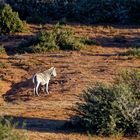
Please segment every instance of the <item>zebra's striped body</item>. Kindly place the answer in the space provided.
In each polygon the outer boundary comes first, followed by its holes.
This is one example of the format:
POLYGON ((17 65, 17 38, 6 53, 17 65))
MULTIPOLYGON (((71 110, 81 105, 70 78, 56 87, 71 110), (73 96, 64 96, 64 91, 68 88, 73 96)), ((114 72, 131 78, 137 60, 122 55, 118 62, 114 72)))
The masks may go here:
POLYGON ((48 86, 51 76, 56 76, 56 69, 53 67, 49 69, 48 70, 41 73, 37 73, 33 75, 32 80, 32 81, 34 85, 34 92, 33 90, 34 96, 35 94, 39 96, 38 91, 39 85, 46 85, 46 92, 49 93, 48 90, 48 86))

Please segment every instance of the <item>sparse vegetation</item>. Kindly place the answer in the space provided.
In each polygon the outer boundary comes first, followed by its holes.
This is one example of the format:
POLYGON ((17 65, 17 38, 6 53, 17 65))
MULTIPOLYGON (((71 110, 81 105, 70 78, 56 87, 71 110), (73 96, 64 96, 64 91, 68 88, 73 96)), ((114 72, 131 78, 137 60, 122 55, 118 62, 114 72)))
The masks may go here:
POLYGON ((132 58, 139 58, 140 60, 140 48, 129 48, 127 52, 128 56, 130 56, 132 58))
POLYGON ((140 130, 140 121, 139 123, 140 115, 140 72, 134 71, 130 71, 132 72, 123 72, 116 81, 114 85, 110 86, 102 83, 97 83, 91 87, 84 91, 82 96, 80 95, 79 97, 81 101, 80 103, 77 103, 74 109, 75 113, 76 113, 76 117, 74 117, 72 121, 73 121, 75 125, 82 125, 80 126, 86 130, 84 131, 88 131, 95 134, 108 136, 113 135, 127 135, 131 136, 134 135, 136 136, 140 130))
POLYGON ((26 31, 25 24, 23 21, 21 21, 17 12, 13 12, 12 7, 11 9, 10 5, 6 4, 2 9, 0 12, 0 32, 3 33, 9 33, 22 32, 26 31))
POLYGON ((1 61, 0 62, 0 68, 3 68, 1 69, 6 68, 7 68, 7 67, 6 63, 5 63, 1 61))
POLYGON ((9 120, 4 118, 0 118, 0 140, 28 140, 27 136, 24 135, 26 134, 23 134, 19 133, 16 129, 15 131, 16 124, 12 125, 10 121, 9 120))
POLYGON ((49 32, 44 29, 42 29, 36 37, 33 37, 30 39, 21 43, 17 49, 18 52, 18 50, 21 51, 39 53, 44 53, 49 51, 64 50, 80 50, 84 46, 80 38, 77 38, 74 33, 68 30, 64 31, 62 30, 60 25, 58 24, 56 24, 53 28, 51 32, 49 32))
POLYGON ((0 56, 2 54, 6 54, 6 53, 5 49, 3 45, 0 45, 0 56))

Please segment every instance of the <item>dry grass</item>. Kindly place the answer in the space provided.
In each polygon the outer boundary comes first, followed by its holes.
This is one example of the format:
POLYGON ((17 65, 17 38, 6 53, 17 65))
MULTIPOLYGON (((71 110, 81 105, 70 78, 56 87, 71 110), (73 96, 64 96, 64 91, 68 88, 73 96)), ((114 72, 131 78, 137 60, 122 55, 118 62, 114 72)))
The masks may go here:
MULTIPOLYGON (((0 69, 1 74, 5 74, 5 77, 1 81, 2 92, 0 92, 1 95, 6 95, 0 97, 1 106, 0 107, 0 115, 5 115, 11 116, 16 119, 17 115, 21 120, 27 120, 27 128, 31 129, 27 132, 30 138, 36 140, 88 140, 92 139, 97 140, 137 140, 140 138, 106 138, 93 136, 93 139, 86 135, 75 133, 71 129, 66 131, 60 128, 62 124, 66 122, 69 116, 70 111, 66 109, 72 107, 77 100, 76 95, 80 94, 82 90, 89 86, 94 82, 98 80, 104 82, 111 83, 116 74, 119 70, 126 69, 140 69, 140 60, 136 59, 129 59, 126 55, 122 55, 126 53, 127 49, 126 47, 134 43, 138 44, 140 40, 136 40, 140 34, 140 29, 130 29, 126 27, 123 29, 118 27, 104 26, 95 27, 87 26, 74 25, 72 26, 68 25, 63 28, 73 28, 77 35, 78 36, 83 36, 88 37, 97 40, 98 45, 88 46, 84 49, 78 52, 68 51, 51 52, 44 54, 24 54, 11 56, 5 55, 0 56, 0 60, 8 65, 7 69, 0 69), (46 95, 42 90, 39 97, 34 97, 32 93, 32 85, 30 80, 32 76, 35 72, 40 72, 45 70, 51 67, 51 66, 55 66, 58 74, 56 78, 52 78, 49 87, 50 95, 46 95), (114 35, 120 35, 124 36, 127 41, 126 43, 117 43, 113 41, 114 35)), ((18 38, 11 39, 11 38, 0 42, 7 47, 13 47, 20 42, 23 37, 27 35, 23 34, 16 37, 18 38)), ((35 25, 30 25, 31 33, 32 34, 37 31, 40 27, 35 25)), ((45 27, 51 29, 51 25, 45 27)))

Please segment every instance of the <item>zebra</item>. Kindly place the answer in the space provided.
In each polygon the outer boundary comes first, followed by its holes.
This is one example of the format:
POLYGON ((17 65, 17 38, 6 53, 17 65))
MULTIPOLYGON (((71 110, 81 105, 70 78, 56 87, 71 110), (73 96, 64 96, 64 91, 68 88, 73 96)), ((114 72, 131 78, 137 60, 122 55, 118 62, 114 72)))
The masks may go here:
POLYGON ((39 96, 38 91, 39 85, 44 85, 47 87, 45 87, 47 94, 49 94, 48 87, 49 81, 51 77, 52 76, 56 77, 57 73, 56 72, 56 68, 52 67, 51 68, 41 73, 37 73, 33 75, 32 80, 34 87, 33 93, 35 96, 35 93, 38 97, 39 96))

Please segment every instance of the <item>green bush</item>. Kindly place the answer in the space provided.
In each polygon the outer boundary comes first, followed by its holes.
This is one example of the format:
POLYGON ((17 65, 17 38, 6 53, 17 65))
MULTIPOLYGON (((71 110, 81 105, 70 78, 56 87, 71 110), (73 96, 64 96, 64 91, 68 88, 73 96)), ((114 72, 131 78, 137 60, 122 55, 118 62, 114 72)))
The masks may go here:
POLYGON ((76 115, 77 116, 72 117, 72 121, 75 126, 79 126, 79 125, 86 131, 88 131, 95 134, 108 136, 113 135, 134 135, 136 136, 140 130, 140 97, 139 99, 140 93, 140 85, 139 87, 140 81, 139 72, 129 72, 131 73, 125 72, 128 74, 120 74, 119 77, 114 84, 110 86, 102 83, 97 83, 91 87, 84 91, 82 96, 80 95, 79 97, 81 101, 82 102, 77 103, 73 110, 75 111, 76 115))
POLYGON ((58 24, 56 24, 53 28, 51 32, 49 32, 44 29, 41 30, 36 37, 33 37, 28 40, 21 43, 16 49, 17 51, 19 50, 21 52, 29 52, 40 53, 44 53, 49 51, 64 50, 79 50, 84 46, 80 38, 75 37, 75 34, 72 32, 68 30, 64 31, 62 30, 60 25, 58 24))
POLYGON ((18 11, 21 16, 29 21, 41 22, 44 20, 56 20, 63 21, 63 19, 67 19, 64 21, 79 21, 87 24, 88 23, 99 23, 103 22, 114 23, 128 23, 132 22, 136 23, 136 24, 140 22, 140 1, 138 0, 54 0, 5 0, 8 3, 14 8, 14 10, 18 11))
POLYGON ((17 130, 15 130, 16 125, 12 125, 10 121, 8 119, 0 118, 0 140, 28 140, 27 136, 24 135, 19 133, 17 130))
POLYGON ((10 7, 11 6, 6 4, 2 9, 0 12, 0 32, 5 33, 11 33, 20 32, 24 32, 26 30, 25 27, 25 23, 21 21, 17 12, 13 12, 12 8, 10 7))
POLYGON ((52 51, 59 50, 59 48, 57 44, 56 43, 55 33, 52 31, 52 33, 50 33, 45 30, 41 30, 38 36, 38 41, 36 45, 32 46, 33 52, 38 53, 47 52, 48 51, 52 51))
POLYGON ((62 27, 58 25, 56 25, 54 31, 55 36, 56 40, 56 42, 60 48, 60 50, 81 50, 79 49, 83 48, 83 44, 81 38, 76 37, 74 32, 71 31, 67 29, 66 31, 62 31, 60 28, 62 27))
POLYGON ((129 50, 127 52, 128 55, 133 58, 140 58, 140 48, 129 48, 129 50))

